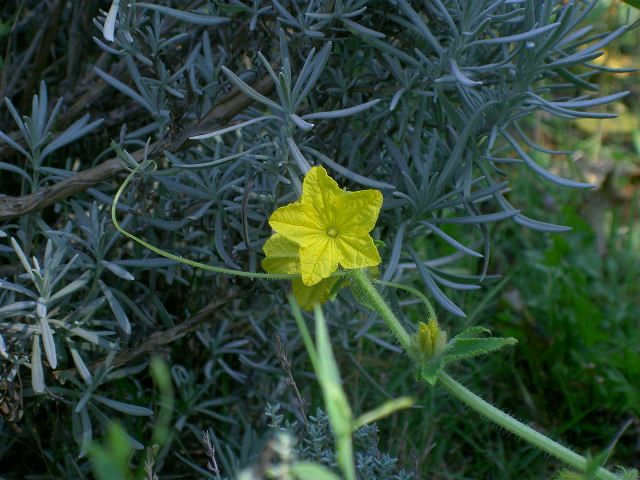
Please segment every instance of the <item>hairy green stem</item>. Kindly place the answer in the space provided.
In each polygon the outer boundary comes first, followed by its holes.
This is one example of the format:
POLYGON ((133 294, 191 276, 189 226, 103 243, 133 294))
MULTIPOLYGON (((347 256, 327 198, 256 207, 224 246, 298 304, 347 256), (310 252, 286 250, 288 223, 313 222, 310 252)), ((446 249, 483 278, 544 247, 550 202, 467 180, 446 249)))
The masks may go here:
MULTIPOLYGON (((589 467, 589 461, 584 457, 563 446, 524 424, 490 404, 457 382, 442 370, 438 376, 440 383, 450 394, 475 411, 509 431, 526 442, 555 457, 570 466, 582 472, 586 471, 589 467)), ((366 270, 356 270, 351 272, 350 277, 355 292, 364 302, 378 313, 406 352, 410 354, 412 349, 412 343, 411 336, 405 329, 384 299, 373 285, 366 270)), ((599 466, 594 474, 594 480, 619 480, 619 476, 599 466)))
POLYGON ((380 315, 387 326, 394 335, 406 353, 411 351, 411 337, 399 321, 384 299, 373 285, 366 270, 352 270, 350 277, 351 281, 358 294, 364 297, 369 305, 380 315))
MULTIPOLYGON (((475 411, 524 440, 581 472, 585 472, 590 465, 587 459, 524 424, 490 404, 463 386, 442 370, 438 376, 440 383, 450 394, 475 411)), ((619 480, 618 476, 599 466, 592 477, 596 480, 619 480)))

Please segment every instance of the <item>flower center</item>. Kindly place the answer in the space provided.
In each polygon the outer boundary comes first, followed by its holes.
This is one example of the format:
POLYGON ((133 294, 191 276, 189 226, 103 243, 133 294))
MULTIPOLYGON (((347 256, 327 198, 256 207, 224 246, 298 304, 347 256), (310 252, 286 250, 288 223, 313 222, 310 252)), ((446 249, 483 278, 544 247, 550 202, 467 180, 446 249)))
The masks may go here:
POLYGON ((333 238, 335 238, 336 237, 338 233, 336 229, 332 227, 327 230, 327 235, 333 238))

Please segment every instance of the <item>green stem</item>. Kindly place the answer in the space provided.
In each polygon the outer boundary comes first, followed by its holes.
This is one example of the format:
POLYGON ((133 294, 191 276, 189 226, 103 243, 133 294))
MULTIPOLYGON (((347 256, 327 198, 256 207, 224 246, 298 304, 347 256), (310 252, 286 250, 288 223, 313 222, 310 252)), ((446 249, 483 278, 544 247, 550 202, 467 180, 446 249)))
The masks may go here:
MULTIPOLYGON (((581 472, 585 472, 589 466, 589 461, 585 458, 524 424, 493 406, 469 390, 441 370, 438 377, 441 383, 449 393, 472 409, 524 440, 581 472)), ((599 466, 594 473, 594 480, 619 480, 618 476, 599 466)))
POLYGON ((367 302, 381 317, 406 352, 411 352, 411 337, 407 332, 386 302, 373 285, 366 270, 352 270, 350 277, 353 285, 360 294, 366 298, 367 302))
MULTIPOLYGON (((512 433, 526 442, 555 457, 579 471, 584 472, 589 468, 589 461, 584 457, 563 446, 517 420, 487 402, 457 382, 442 370, 437 377, 446 390, 453 396, 469 407, 512 433)), ((355 270, 349 275, 356 294, 361 296, 366 304, 375 310, 381 317, 406 352, 410 354, 412 343, 411 338, 391 309, 372 283, 366 270, 355 270)), ((619 480, 618 476, 599 466, 594 474, 594 480, 619 480)))

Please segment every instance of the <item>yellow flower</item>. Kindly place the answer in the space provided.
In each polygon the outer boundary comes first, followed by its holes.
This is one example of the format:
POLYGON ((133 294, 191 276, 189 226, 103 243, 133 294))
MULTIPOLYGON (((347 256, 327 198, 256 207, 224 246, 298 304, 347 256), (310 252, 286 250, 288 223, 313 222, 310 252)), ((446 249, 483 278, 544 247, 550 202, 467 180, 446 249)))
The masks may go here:
MULTIPOLYGON (((276 232, 263 246, 263 250, 266 256, 262 263, 264 270, 270 273, 293 274, 300 274, 299 246, 276 232)), ((301 308, 308 310, 312 310, 315 303, 323 303, 329 299, 333 288, 339 279, 336 277, 329 277, 312 286, 305 286, 300 279, 293 280, 293 293, 301 308)))
POLYGON ((272 215, 269 221, 271 227, 289 243, 285 245, 282 241, 277 239, 268 247, 265 243, 265 252, 268 258, 262 263, 265 270, 270 271, 278 263, 278 268, 292 270, 296 264, 292 257, 298 256, 302 285, 313 286, 328 278, 340 266, 346 269, 359 269, 378 265, 381 260, 375 244, 369 234, 374 227, 378 217, 383 198, 381 192, 374 190, 366 190, 355 192, 347 192, 341 189, 334 180, 330 178, 323 167, 312 167, 304 178, 302 196, 298 202, 277 209, 272 215), (272 255, 266 251, 273 247, 272 255))

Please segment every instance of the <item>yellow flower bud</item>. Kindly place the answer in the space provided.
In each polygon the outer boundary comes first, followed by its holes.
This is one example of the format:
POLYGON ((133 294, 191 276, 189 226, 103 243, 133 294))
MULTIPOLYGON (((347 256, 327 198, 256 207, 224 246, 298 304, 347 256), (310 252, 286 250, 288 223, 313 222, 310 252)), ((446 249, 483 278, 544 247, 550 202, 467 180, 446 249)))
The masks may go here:
POLYGON ((447 337, 446 333, 440 329, 438 322, 432 318, 426 323, 420 321, 417 332, 414 336, 414 344, 418 354, 426 358, 431 358, 441 353, 445 348, 447 337))

